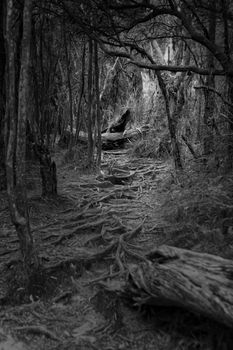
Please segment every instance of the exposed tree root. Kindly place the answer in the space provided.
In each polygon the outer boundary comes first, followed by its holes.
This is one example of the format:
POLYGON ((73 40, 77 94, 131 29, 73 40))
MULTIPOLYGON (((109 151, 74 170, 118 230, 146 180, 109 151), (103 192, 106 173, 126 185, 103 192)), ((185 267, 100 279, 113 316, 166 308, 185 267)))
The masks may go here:
POLYGON ((143 306, 176 306, 211 318, 228 326, 233 327, 233 262, 214 255, 197 253, 195 252, 168 246, 162 246, 152 250, 152 251, 145 255, 147 261, 140 264, 128 264, 126 267, 129 271, 127 280, 116 281, 108 282, 104 284, 106 288, 132 300, 134 305, 143 306))
POLYGON ((44 335, 49 338, 56 341, 59 341, 59 337, 54 333, 50 331, 46 328, 44 326, 40 326, 34 325, 36 326, 30 325, 32 326, 28 326, 16 327, 15 326, 14 331, 20 332, 24 332, 31 333, 38 335, 44 335))

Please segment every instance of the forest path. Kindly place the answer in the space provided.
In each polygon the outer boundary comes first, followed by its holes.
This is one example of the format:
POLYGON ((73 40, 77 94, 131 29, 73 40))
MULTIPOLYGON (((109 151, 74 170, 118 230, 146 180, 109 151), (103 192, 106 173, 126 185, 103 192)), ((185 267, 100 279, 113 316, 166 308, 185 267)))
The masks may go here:
MULTIPOLYGON (((9 300, 3 295, 1 299, 14 304, 13 306, 7 305, 1 311, 2 338, 0 338, 0 348, 5 350, 18 349, 81 349, 154 349, 154 345, 161 341, 161 333, 154 332, 153 323, 143 320, 137 311, 131 310, 120 301, 113 299, 96 287, 98 283, 118 274, 124 273, 124 265, 131 261, 140 260, 143 253, 154 245, 162 242, 164 238, 164 223, 162 218, 161 203, 163 196, 159 186, 171 176, 169 163, 141 158, 132 158, 123 152, 104 152, 101 175, 85 173, 70 163, 58 166, 59 194, 58 198, 45 200, 37 196, 32 197, 29 202, 33 233, 38 253, 46 272, 46 279, 37 280, 35 285, 27 297, 21 281, 22 273, 14 265, 18 258, 17 240, 10 225, 5 225, 6 234, 3 238, 1 252, 1 268, 4 275, 4 266, 11 266, 19 274, 16 281, 12 281, 12 293, 9 300), (9 264, 9 255, 14 253, 9 264)), ((162 339, 163 343, 167 335, 166 331, 162 339)))
MULTIPOLYGON (((58 213, 52 223, 35 229, 39 231, 41 239, 43 252, 41 256, 45 261, 46 268, 51 269, 56 268, 59 264, 63 265, 75 261, 78 254, 84 254, 78 249, 88 246, 93 248, 93 254, 98 253, 99 245, 94 242, 101 238, 106 243, 110 236, 132 231, 142 224, 141 236, 147 233, 147 240, 150 241, 149 236, 164 232, 164 225, 161 208, 162 194, 160 190, 160 184, 165 182, 166 177, 171 177, 170 169, 171 164, 150 159, 129 157, 126 152, 105 152, 101 169, 101 174, 93 174, 80 172, 78 168, 68 164, 62 167, 59 173, 59 190, 60 196, 70 203, 68 208, 58 213), (51 255, 51 245, 54 249, 51 255), (47 249, 44 242, 48 242, 47 249)), ((85 261, 85 252, 83 257, 85 261)))
POLYGON ((184 174, 185 178, 175 175, 170 162, 133 157, 124 151, 104 152, 101 172, 91 174, 83 165, 83 155, 78 155, 77 160, 68 160, 66 151, 60 151, 55 155, 58 168, 58 189, 59 195, 55 198, 41 198, 40 194, 38 165, 30 163, 28 174, 29 206, 31 226, 36 247, 43 269, 32 284, 25 289, 25 280, 21 266, 18 241, 15 231, 10 222, 6 193, 0 197, 0 227, 1 231, 0 250, 0 349, 5 350, 27 349, 87 350, 91 349, 104 350, 147 350, 161 349, 165 350, 196 349, 207 350, 218 349, 215 345, 216 341, 221 345, 227 334, 210 321, 201 319, 185 311, 170 308, 142 309, 134 308, 125 300, 106 290, 106 284, 115 283, 115 287, 128 276, 129 264, 133 263, 140 264, 145 258, 145 253, 157 245, 168 244, 198 251, 216 253, 225 256, 232 257, 233 238, 230 234, 227 239, 221 235, 221 227, 216 227, 217 219, 212 220, 211 209, 216 214, 216 191, 230 203, 232 184, 232 178, 222 181, 222 177, 213 178, 199 173, 189 183, 190 173, 184 174), (206 220, 202 220, 206 212, 206 220))

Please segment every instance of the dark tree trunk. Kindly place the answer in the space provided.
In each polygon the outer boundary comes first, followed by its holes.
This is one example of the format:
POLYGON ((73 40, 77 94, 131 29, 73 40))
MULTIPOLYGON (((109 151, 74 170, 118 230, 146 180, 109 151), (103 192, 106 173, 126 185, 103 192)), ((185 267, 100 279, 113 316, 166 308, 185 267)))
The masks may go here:
POLYGON ((69 148, 71 148, 73 143, 72 140, 73 142, 73 98, 71 82, 70 61, 69 63, 69 60, 68 49, 66 37, 65 26, 63 25, 64 44, 65 52, 66 67, 67 75, 67 81, 69 96, 69 106, 70 124, 70 135, 71 135, 69 144, 69 148))
MULTIPOLYGON (((182 164, 179 144, 177 134, 176 126, 178 122, 177 117, 177 113, 183 109, 182 99, 179 99, 179 104, 177 104, 178 97, 178 93, 174 91, 178 87, 174 85, 180 85, 180 84, 184 78, 183 74, 178 81, 174 80, 172 82, 172 90, 167 82, 171 82, 171 77, 164 72, 162 73, 158 71, 154 73, 157 77, 159 86, 165 102, 165 106, 168 124, 168 126, 171 142, 172 150, 172 154, 174 161, 176 169, 182 169, 182 164)), ((163 57, 161 54, 161 50, 156 40, 153 40, 153 47, 156 54, 155 59, 162 64, 163 62, 163 57)), ((184 60, 189 59, 187 55, 184 60)), ((155 63, 154 62, 151 58, 151 63, 155 63)))
POLYGON ((100 104, 100 100, 99 81, 99 72, 98 53, 98 45, 96 41, 94 43, 94 51, 95 71, 95 83, 96 103, 96 113, 97 133, 97 161, 96 159, 97 166, 100 166, 101 162, 101 151, 102 147, 101 134, 101 121, 100 104))
POLYGON ((51 158, 49 150, 47 149, 45 145, 41 144, 40 145, 36 144, 34 146, 34 150, 36 155, 39 160, 40 164, 40 170, 42 185, 42 196, 46 197, 56 195, 57 193, 57 179, 56 168, 56 164, 51 158))
MULTIPOLYGON (((229 110, 229 128, 228 147, 228 156, 227 163, 229 169, 232 169, 233 167, 233 107, 230 107, 229 110)), ((229 92, 229 99, 232 105, 233 105, 233 78, 229 78, 228 80, 229 92)))
POLYGON ((182 169, 182 165, 180 151, 176 132, 176 128, 175 126, 176 124, 171 113, 168 95, 165 83, 160 73, 158 71, 157 76, 159 84, 161 90, 165 101, 166 113, 167 113, 168 125, 171 141, 172 149, 172 153, 176 169, 182 169))
MULTIPOLYGON (((215 105, 215 98, 214 93, 207 89, 205 89, 205 103, 204 118, 203 116, 204 122, 204 128, 203 143, 204 155, 209 156, 213 151, 213 131, 214 121, 213 117, 215 105)), ((209 36, 211 41, 215 44, 216 21, 216 12, 215 14, 216 6, 216 2, 214 2, 213 5, 214 6, 213 11, 211 9, 209 16, 209 36)), ((208 68, 210 69, 210 73, 206 80, 206 85, 212 89, 216 88, 215 87, 215 81, 214 77, 211 73, 214 69, 214 58, 212 54, 208 50, 207 55, 207 60, 208 68)))
POLYGON ((85 40, 83 44, 82 61, 82 65, 81 80, 81 84, 79 97, 77 111, 76 128, 75 139, 75 143, 77 143, 82 122, 81 113, 81 105, 85 87, 85 63, 86 49, 86 45, 85 40))
POLYGON ((6 29, 7 51, 7 59, 8 63, 7 70, 7 115, 9 122, 9 134, 7 148, 6 164, 7 176, 7 187, 11 217, 16 229, 20 244, 21 251, 25 268, 25 272, 30 275, 32 271, 38 264, 37 257, 34 250, 33 244, 33 240, 30 229, 26 192, 25 175, 26 139, 26 126, 27 116, 29 112, 28 104, 29 96, 29 73, 30 51, 31 29, 32 0, 25 0, 24 6, 23 23, 23 35, 21 45, 21 60, 19 86, 17 83, 17 59, 19 56, 17 52, 18 47, 17 43, 18 33, 18 26, 15 22, 15 15, 17 15, 17 11, 14 6, 13 0, 8 0, 7 5, 7 22, 6 29))
POLYGON ((93 164, 93 148, 94 144, 93 137, 93 124, 92 120, 93 104, 92 98, 93 80, 93 43, 92 39, 89 39, 89 52, 88 73, 88 118, 87 122, 88 126, 88 161, 90 168, 93 164))
POLYGON ((5 139, 6 141, 5 132, 5 110, 6 106, 5 85, 5 71, 6 57, 4 37, 4 29, 5 7, 5 1, 3 0, 0 3, 0 191, 6 188, 6 178, 5 155, 5 139))

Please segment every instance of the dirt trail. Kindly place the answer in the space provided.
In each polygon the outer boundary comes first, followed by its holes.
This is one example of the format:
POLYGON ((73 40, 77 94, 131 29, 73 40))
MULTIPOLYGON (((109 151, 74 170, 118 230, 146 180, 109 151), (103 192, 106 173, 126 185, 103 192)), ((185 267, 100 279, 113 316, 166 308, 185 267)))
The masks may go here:
POLYGON ((105 152, 101 174, 95 175, 81 172, 70 163, 59 168, 59 199, 46 201, 34 195, 30 199, 30 210, 33 233, 41 262, 46 269, 47 279, 42 285, 39 280, 37 290, 34 289, 28 299, 20 283, 20 273, 16 283, 18 288, 13 288, 13 292, 9 299, 9 289, 4 288, 11 283, 6 272, 6 266, 17 272, 17 261, 19 257, 17 238, 10 224, 6 206, 0 211, 4 230, 2 235, 0 260, 2 276, 6 276, 1 285, 1 298, 2 302, 0 344, 2 349, 28 348, 33 349, 133 349, 151 349, 159 335, 153 332, 153 328, 135 311, 128 309, 119 301, 110 298, 95 286, 98 282, 116 273, 122 268, 121 263, 136 257, 132 254, 122 253, 114 244, 114 238, 124 233, 128 235, 132 250, 151 247, 153 235, 155 243, 163 226, 162 218, 159 212, 161 197, 159 185, 169 173, 169 165, 159 161, 140 159, 132 159, 126 154, 105 152), (148 338, 148 331, 152 340, 145 342, 144 337, 148 338), (44 297, 46 287, 48 289, 46 297, 44 297), (6 305, 10 301, 13 305, 6 305), (135 237, 130 240, 131 234, 135 237))
POLYGON ((145 310, 145 316, 101 288, 101 283, 115 276, 124 276, 126 264, 132 261, 140 263, 144 252, 156 245, 165 242, 167 228, 163 216, 164 186, 172 181, 172 172, 170 163, 146 159, 132 158, 122 152, 105 153, 101 174, 90 174, 77 168, 71 163, 60 165, 58 159, 59 193, 58 198, 49 200, 42 199, 34 194, 29 199, 32 229, 39 256, 46 273, 35 282, 31 291, 25 291, 22 285, 23 276, 18 267, 19 252, 17 239, 10 223, 5 203, 0 211, 3 232, 0 244, 0 266, 2 279, 0 291, 0 299, 2 303, 0 330, 0 349, 6 350, 21 349, 33 349, 37 350, 48 349, 88 349, 109 350, 126 349, 135 350, 164 349, 210 349, 205 341, 201 340, 202 335, 191 330, 187 333, 187 325, 200 322, 188 314, 183 314, 181 318, 178 311, 160 309, 156 317, 150 314, 150 310, 145 310), (16 273, 17 278, 12 280, 9 269, 16 273))

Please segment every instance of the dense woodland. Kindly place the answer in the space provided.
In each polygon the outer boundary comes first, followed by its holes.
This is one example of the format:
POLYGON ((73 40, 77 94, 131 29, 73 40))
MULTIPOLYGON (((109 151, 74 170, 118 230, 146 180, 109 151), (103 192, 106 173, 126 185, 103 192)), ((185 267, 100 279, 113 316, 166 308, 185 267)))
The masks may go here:
POLYGON ((0 5, 0 234, 2 242, 0 248, 0 301, 3 306, 0 339, 4 349, 86 349, 231 349, 233 320, 233 178, 233 5, 230 0, 1 0, 0 5), (64 306, 64 328, 54 322, 63 314, 54 305, 64 306), (150 331, 137 338, 133 329, 146 328, 149 322, 150 331), (84 304, 89 310, 85 319, 84 304))

